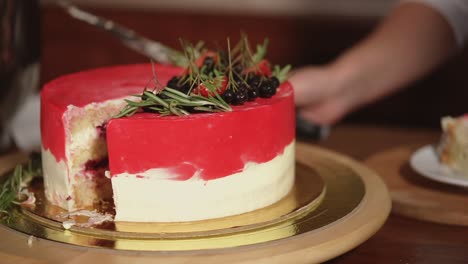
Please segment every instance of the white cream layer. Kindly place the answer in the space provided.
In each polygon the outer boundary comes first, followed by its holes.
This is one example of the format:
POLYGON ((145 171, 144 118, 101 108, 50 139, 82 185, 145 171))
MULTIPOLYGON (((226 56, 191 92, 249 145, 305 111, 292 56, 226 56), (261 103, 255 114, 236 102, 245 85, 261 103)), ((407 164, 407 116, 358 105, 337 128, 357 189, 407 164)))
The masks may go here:
POLYGON ((115 221, 152 222, 177 222, 202 220, 240 214, 268 206, 278 201, 288 194, 294 183, 295 143, 294 141, 284 148, 284 152, 268 162, 258 164, 254 163, 247 163, 242 172, 237 173, 214 180, 206 181, 199 178, 197 173, 190 179, 185 181, 171 180, 172 177, 168 177, 168 171, 164 169, 158 169, 136 174, 125 173, 111 176, 112 186, 114 194, 114 200, 116 211, 115 221))
POLYGON ((67 167, 64 161, 62 160, 58 162, 50 151, 46 150, 42 146, 42 163, 45 193, 47 199, 53 204, 65 209, 74 208, 74 201, 71 197, 72 193, 68 178, 67 167))

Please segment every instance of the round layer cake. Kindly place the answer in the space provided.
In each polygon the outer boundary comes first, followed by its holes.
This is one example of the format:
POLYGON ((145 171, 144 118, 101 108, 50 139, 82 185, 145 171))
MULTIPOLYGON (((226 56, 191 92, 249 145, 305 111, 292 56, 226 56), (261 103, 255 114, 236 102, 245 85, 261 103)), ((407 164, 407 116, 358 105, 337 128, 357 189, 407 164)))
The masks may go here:
MULTIPOLYGON (((293 91, 288 82, 283 83, 272 98, 260 98, 232 108, 231 112, 209 113, 195 113, 185 116, 162 116, 152 113, 138 113, 130 117, 114 118, 125 105, 125 99, 142 92, 152 75, 152 66, 147 64, 104 68, 64 76, 47 84, 41 93, 41 124, 44 178, 47 199, 54 204, 71 211, 92 207, 102 200, 114 200, 116 212, 115 221, 162 222, 193 221, 239 214, 258 209, 272 204, 283 198, 291 189, 294 181, 294 139, 295 133, 293 91)), ((155 71, 160 82, 165 83, 174 76, 179 75, 182 70, 176 67, 156 65, 155 71)))

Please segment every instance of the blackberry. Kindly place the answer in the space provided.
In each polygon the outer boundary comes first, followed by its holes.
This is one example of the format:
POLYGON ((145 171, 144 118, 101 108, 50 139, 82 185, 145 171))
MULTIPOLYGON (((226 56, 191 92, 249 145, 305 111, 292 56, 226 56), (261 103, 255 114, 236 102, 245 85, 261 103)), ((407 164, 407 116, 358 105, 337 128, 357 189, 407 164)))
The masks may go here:
POLYGON ((181 92, 185 94, 188 94, 189 91, 191 87, 192 86, 188 83, 190 82, 185 82, 179 90, 181 92))
POLYGON ((162 99, 168 99, 171 98, 166 95, 161 93, 160 92, 157 96, 161 98, 162 99))
POLYGON ((239 63, 235 63, 237 64, 233 65, 232 70, 235 72, 240 74, 243 70, 244 69, 242 65, 239 63))
MULTIPOLYGON (((173 89, 177 90, 183 93, 187 94, 190 88, 190 85, 186 79, 186 77, 185 76, 179 77, 180 76, 175 76, 169 80, 166 86, 173 89)), ((165 99, 167 98, 162 98, 165 99)))
POLYGON ((263 98, 269 98, 276 94, 276 86, 275 88, 270 80, 264 80, 259 88, 259 96, 263 98))
POLYGON ((233 103, 236 105, 241 105, 245 103, 248 99, 248 89, 244 86, 240 87, 239 88, 235 94, 235 99, 233 103))
POLYGON ((248 101, 254 101, 258 96, 258 88, 250 87, 250 89, 248 89, 248 101))
POLYGON ((203 62, 203 65, 207 66, 211 66, 215 64, 215 61, 213 57, 209 56, 205 57, 205 58, 203 62))
POLYGON ((242 76, 235 74, 234 77, 234 81, 236 85, 236 87, 240 87, 244 85, 245 85, 246 82, 244 81, 245 77, 246 76, 242 76))
POLYGON ((233 90, 229 89, 225 91, 221 96, 226 103, 231 104, 233 103, 235 96, 235 94, 231 91, 233 90))
POLYGON ((262 80, 261 76, 257 75, 255 75, 250 78, 249 78, 247 82, 250 86, 251 87, 255 88, 259 88, 262 82, 262 80))
POLYGON ((157 111, 153 110, 148 107, 142 107, 143 112, 150 113, 157 113, 157 111))
POLYGON ((212 72, 214 70, 215 62, 214 58, 209 56, 208 56, 204 59, 202 67, 204 66, 204 72, 207 73, 212 72))
POLYGON ((270 79, 270 83, 271 82, 273 87, 276 88, 278 88, 280 84, 280 82, 278 78, 274 76, 273 75, 270 79))
POLYGON ((166 86, 172 88, 176 90, 178 90, 182 87, 182 83, 181 79, 183 78, 176 76, 175 76, 169 80, 166 86))

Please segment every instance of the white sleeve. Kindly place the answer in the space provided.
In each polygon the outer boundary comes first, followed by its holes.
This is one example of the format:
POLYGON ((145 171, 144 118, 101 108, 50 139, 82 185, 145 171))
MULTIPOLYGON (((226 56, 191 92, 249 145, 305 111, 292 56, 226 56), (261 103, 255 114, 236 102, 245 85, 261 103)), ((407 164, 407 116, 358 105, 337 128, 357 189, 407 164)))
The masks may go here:
POLYGON ((401 3, 410 2, 415 2, 428 5, 439 12, 448 22, 452 28, 455 36, 456 41, 459 47, 464 46, 468 40, 468 0, 402 0, 401 3))

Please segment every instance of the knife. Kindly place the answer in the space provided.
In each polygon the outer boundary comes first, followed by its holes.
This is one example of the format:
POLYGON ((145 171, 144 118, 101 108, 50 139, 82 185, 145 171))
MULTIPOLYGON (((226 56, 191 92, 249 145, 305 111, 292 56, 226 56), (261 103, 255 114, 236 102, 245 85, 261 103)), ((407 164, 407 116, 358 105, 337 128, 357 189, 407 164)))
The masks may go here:
POLYGON ((319 125, 304 119, 298 113, 298 111, 296 111, 296 136, 299 140, 308 141, 317 141, 326 139, 329 136, 330 132, 330 126, 327 126, 319 125))
POLYGON ((67 1, 58 1, 57 4, 63 8, 71 17, 87 23, 103 30, 109 32, 122 41, 122 43, 131 49, 153 60, 162 64, 174 64, 181 53, 168 47, 156 41, 151 40, 138 34, 134 31, 111 20, 97 16, 81 9, 67 1))

